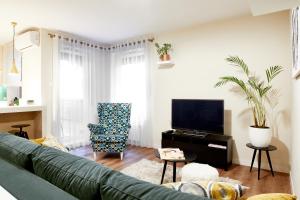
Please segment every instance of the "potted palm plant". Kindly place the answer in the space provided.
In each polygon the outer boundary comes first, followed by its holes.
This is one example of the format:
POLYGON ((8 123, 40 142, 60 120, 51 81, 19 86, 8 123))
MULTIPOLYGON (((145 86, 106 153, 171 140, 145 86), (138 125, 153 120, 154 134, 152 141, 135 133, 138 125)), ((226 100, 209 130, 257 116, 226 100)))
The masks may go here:
POLYGON ((266 80, 262 80, 257 76, 254 73, 250 72, 249 68, 243 60, 237 56, 231 56, 225 59, 228 63, 236 67, 242 71, 243 77, 241 78, 233 76, 229 76, 219 77, 220 81, 215 84, 215 87, 219 87, 229 83, 231 83, 239 87, 245 96, 252 111, 254 125, 249 127, 249 137, 250 141, 254 146, 259 147, 267 147, 271 142, 272 136, 272 132, 270 128, 267 124, 267 106, 270 101, 270 94, 273 89, 271 84, 273 79, 280 74, 284 70, 280 65, 272 66, 265 70, 266 80))
POLYGON ((155 43, 155 48, 156 46, 157 53, 161 61, 169 61, 170 59, 169 51, 171 50, 172 46, 171 44, 167 43, 162 44, 162 46, 161 46, 157 43, 155 43))

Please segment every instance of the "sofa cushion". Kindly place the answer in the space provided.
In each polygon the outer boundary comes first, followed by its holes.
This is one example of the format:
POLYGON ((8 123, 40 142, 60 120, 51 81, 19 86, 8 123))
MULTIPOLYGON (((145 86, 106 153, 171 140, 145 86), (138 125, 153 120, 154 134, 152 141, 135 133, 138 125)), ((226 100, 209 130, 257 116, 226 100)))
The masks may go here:
POLYGON ((156 185, 146 182, 142 181, 115 171, 111 171, 105 178, 101 179, 100 190, 102 199, 105 200, 123 199, 130 200, 188 200, 186 199, 193 200, 204 200, 208 198, 191 195, 186 193, 182 193, 177 191, 172 191, 171 189, 156 185))
POLYGON ((40 146, 36 144, 35 144, 28 140, 20 137, 15 136, 11 134, 5 133, 0 133, 0 157, 1 157, 17 165, 30 171, 34 171, 33 170, 32 162, 30 156, 34 150, 38 148, 40 146))
POLYGON ((100 178, 106 176, 104 175, 111 170, 92 161, 63 152, 56 149, 42 146, 34 152, 32 157, 33 163, 34 173, 53 184, 80 199, 100 199, 100 178))
POLYGON ((60 199, 67 200, 75 200, 76 198, 67 193, 62 190, 30 172, 3 159, 0 157, 0 185, 17 199, 28 200, 35 200, 39 199, 44 200, 56 200, 60 199))

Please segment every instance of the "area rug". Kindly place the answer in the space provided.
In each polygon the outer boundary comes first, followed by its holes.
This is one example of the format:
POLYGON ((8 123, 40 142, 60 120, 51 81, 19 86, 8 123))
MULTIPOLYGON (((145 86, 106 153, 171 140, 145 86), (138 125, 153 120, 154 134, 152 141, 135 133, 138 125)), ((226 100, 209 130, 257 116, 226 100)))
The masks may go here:
MULTIPOLYGON (((131 165, 130 165, 122 170, 120 171, 125 174, 141 180, 149 182, 155 184, 160 184, 163 168, 164 164, 156 161, 152 161, 147 159, 143 159, 131 165)), ((167 183, 172 182, 173 174, 173 166, 171 165, 167 165, 167 167, 164 178, 164 183, 167 183)), ((178 167, 176 168, 177 176, 176 174, 177 181, 180 181, 181 177, 181 169, 182 168, 178 167)))

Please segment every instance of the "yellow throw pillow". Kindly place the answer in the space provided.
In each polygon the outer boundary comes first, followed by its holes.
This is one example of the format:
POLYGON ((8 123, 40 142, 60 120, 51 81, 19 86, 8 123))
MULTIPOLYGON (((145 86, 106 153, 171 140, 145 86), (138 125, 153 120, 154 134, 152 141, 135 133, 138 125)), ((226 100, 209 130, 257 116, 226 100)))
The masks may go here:
POLYGON ((56 139, 54 138, 46 138, 42 143, 42 145, 50 147, 66 152, 68 152, 68 149, 56 139))
POLYGON ((268 193, 266 194, 262 194, 253 196, 248 198, 247 200, 295 200, 298 198, 294 195, 282 193, 268 193))
POLYGON ((47 139, 44 137, 41 138, 33 139, 30 140, 33 142, 40 145, 47 139))
POLYGON ((210 198, 218 200, 224 199, 233 200, 238 199, 241 195, 239 194, 243 192, 240 192, 239 187, 236 187, 231 184, 222 182, 211 182, 208 186, 208 190, 210 193, 210 198))
POLYGON ((44 137, 36 139, 31 139, 31 141, 37 144, 46 146, 58 149, 65 152, 68 152, 68 149, 61 144, 57 139, 51 136, 49 137, 44 137))

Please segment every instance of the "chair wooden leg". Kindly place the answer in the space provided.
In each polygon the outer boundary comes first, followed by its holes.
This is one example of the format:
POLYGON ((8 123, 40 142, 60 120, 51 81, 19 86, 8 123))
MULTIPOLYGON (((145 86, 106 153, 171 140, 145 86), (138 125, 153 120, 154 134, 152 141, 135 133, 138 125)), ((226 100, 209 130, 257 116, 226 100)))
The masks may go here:
POLYGON ((97 152, 94 152, 93 155, 95 162, 97 159, 97 152))
POLYGON ((124 153, 122 152, 120 152, 120 159, 123 160, 124 153))

